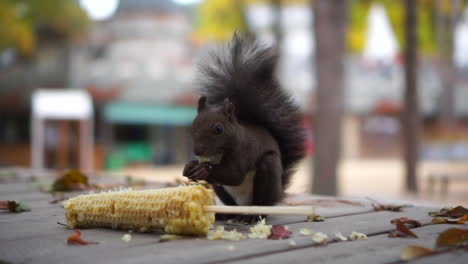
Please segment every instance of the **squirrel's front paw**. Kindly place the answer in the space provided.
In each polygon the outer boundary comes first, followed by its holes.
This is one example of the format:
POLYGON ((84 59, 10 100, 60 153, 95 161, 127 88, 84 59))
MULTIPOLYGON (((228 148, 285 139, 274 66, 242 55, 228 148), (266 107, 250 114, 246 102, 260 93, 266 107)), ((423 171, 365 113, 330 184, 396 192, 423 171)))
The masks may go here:
POLYGON ((183 176, 185 176, 191 180, 192 181, 197 181, 206 180, 210 176, 212 167, 210 163, 201 163, 195 160, 191 161, 185 165, 185 167, 183 171, 183 176))

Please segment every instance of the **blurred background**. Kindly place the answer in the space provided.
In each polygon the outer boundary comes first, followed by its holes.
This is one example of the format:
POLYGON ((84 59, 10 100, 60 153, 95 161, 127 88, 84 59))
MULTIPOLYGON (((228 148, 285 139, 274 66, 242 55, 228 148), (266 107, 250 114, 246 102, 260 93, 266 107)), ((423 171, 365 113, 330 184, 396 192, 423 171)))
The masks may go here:
POLYGON ((281 55, 277 73, 279 80, 300 107, 308 137, 305 143, 307 157, 300 165, 288 192, 334 195, 381 197, 437 203, 468 203, 468 16, 467 1, 461 0, 339 0, 238 0, 1 0, 0 5, 0 172, 31 167, 34 171, 79 168, 86 172, 126 175, 153 181, 173 181, 180 177, 183 165, 193 157, 188 129, 195 115, 198 92, 195 87, 196 65, 210 48, 225 42, 237 31, 254 36, 260 41, 277 47, 281 55))

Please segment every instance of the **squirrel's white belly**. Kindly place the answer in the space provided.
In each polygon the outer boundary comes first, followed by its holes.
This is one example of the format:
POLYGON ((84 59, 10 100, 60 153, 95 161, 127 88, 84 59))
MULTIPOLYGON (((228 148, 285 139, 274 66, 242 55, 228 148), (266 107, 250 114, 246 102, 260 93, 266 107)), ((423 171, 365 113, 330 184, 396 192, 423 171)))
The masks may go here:
POLYGON ((253 194, 253 188, 254 178, 256 171, 254 170, 249 172, 248 172, 244 180, 240 185, 236 186, 228 186, 224 185, 225 190, 228 192, 238 205, 250 205, 252 204, 253 194))

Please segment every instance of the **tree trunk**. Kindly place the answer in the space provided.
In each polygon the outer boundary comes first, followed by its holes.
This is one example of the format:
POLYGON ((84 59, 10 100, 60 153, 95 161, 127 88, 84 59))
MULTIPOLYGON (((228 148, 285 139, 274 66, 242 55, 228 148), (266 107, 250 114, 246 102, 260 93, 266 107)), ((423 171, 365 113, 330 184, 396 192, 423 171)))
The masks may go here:
POLYGON ((316 0, 313 5, 314 15, 314 23, 316 47, 315 62, 316 68, 317 88, 316 95, 317 109, 315 113, 314 138, 316 149, 314 160, 314 174, 312 186, 312 192, 317 194, 330 195, 336 195, 337 191, 337 171, 341 150, 341 139, 342 123, 344 104, 343 88, 344 84, 345 34, 347 15, 347 1, 339 0, 316 0))
POLYGON ((460 0, 451 0, 451 13, 444 12, 443 5, 444 0, 437 0, 436 12, 437 30, 437 41, 440 61, 439 67, 439 71, 441 78, 441 92, 439 98, 439 119, 442 126, 449 129, 454 127, 456 119, 454 106, 455 94, 454 62, 453 58, 454 50, 454 33, 457 19, 459 14, 460 6, 460 0))
POLYGON ((413 192, 417 192, 418 188, 417 183, 417 168, 419 149, 419 133, 420 125, 417 90, 417 34, 416 30, 417 20, 417 1, 404 1, 406 6, 405 45, 404 49, 405 59, 405 81, 404 104, 404 109, 402 118, 403 136, 403 144, 405 164, 406 184, 407 191, 413 192))

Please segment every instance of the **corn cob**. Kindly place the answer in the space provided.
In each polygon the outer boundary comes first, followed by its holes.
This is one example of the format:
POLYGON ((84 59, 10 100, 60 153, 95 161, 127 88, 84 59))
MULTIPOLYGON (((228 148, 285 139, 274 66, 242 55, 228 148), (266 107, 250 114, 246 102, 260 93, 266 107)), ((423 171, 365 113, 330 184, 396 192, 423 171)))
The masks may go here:
POLYGON ((167 233, 193 235, 205 235, 214 221, 214 213, 206 210, 203 207, 214 203, 213 191, 201 186, 184 186, 164 189, 136 191, 132 190, 125 190, 106 192, 95 194, 83 195, 70 199, 64 203, 66 214, 67 224, 72 228, 108 227, 112 228, 137 230, 143 232, 163 229, 167 233))

